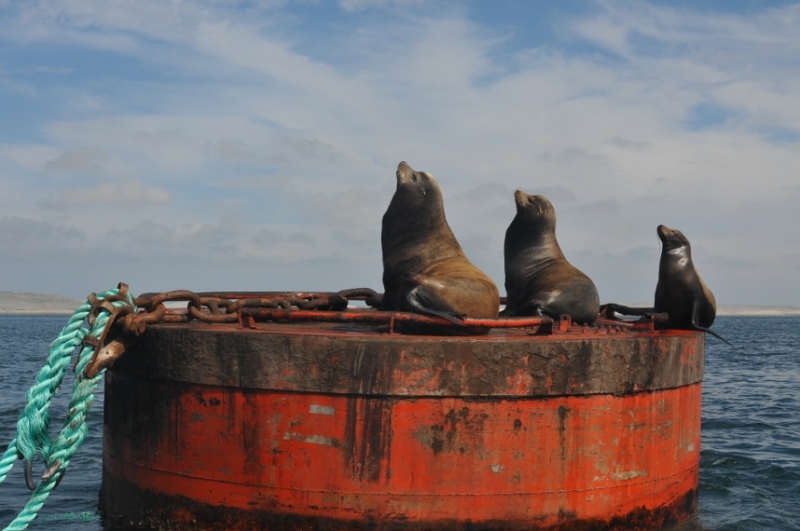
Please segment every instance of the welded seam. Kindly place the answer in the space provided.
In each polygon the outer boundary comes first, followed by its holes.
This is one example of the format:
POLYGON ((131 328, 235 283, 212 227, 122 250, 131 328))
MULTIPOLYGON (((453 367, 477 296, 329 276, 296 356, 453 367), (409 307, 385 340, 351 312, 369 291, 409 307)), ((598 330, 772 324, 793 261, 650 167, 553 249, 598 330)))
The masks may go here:
MULTIPOLYGON (((566 489, 547 491, 532 491, 485 494, 463 493, 441 494, 394 492, 356 491, 343 491, 338 493, 344 495, 403 496, 432 497, 456 497, 465 496, 474 497, 497 496, 522 496, 601 491, 615 488, 661 482, 683 474, 695 468, 700 468, 698 463, 669 475, 637 482, 627 481, 614 485, 585 489, 566 489)), ((188 479, 198 479, 206 481, 244 486, 249 487, 312 493, 325 493, 330 494, 332 490, 314 489, 307 489, 244 483, 221 479, 187 475, 140 464, 116 457, 117 460, 136 467, 148 469, 156 472, 188 479)))

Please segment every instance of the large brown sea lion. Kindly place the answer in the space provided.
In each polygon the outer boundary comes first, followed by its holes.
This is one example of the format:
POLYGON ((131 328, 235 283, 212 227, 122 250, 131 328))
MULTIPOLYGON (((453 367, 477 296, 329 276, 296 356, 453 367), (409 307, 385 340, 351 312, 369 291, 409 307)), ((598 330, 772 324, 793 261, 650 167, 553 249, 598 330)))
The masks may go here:
POLYGON ((698 273, 692 260, 690 243, 682 232, 659 224, 657 232, 662 244, 662 249, 659 266, 658 280, 653 308, 634 308, 613 304, 606 305, 606 313, 613 311, 629 315, 640 315, 650 312, 669 314, 667 323, 659 324, 659 328, 671 328, 704 331, 731 345, 727 340, 709 328, 713 324, 716 314, 716 303, 713 294, 705 284, 698 273))
POLYGON ((499 311, 499 292, 492 280, 467 259, 446 220, 441 192, 435 178, 428 173, 415 171, 405 162, 401 162, 396 171, 397 185, 395 193, 383 218, 381 238, 384 270, 383 274, 384 294, 381 305, 381 310, 401 310, 442 317, 460 325, 459 316, 496 318, 499 311))
POLYGON ((596 320, 599 309, 599 296, 595 285, 589 277, 568 262, 558 244, 555 233, 556 217, 554 208, 546 197, 539 195, 529 195, 517 190, 515 194, 517 213, 506 232, 504 247, 507 304, 503 314, 510 317, 533 315, 549 316, 557 319, 566 313, 577 323, 592 323, 596 320))

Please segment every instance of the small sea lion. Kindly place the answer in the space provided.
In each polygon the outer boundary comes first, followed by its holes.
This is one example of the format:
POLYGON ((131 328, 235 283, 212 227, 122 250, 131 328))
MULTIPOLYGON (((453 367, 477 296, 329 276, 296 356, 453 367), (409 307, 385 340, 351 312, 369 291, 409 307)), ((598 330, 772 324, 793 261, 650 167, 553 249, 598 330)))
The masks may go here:
POLYGON ((381 239, 384 270, 383 275, 384 293, 381 305, 381 310, 401 310, 441 317, 461 326, 460 317, 497 317, 499 310, 499 292, 493 281, 467 259, 446 220, 441 191, 434 177, 428 173, 413 170, 406 162, 400 162, 396 171, 397 187, 389 206, 383 217, 381 239))
POLYGON ((698 330, 707 332, 724 341, 730 343, 708 327, 713 324, 716 314, 716 302, 713 294, 705 284, 694 266, 691 255, 691 244, 681 231, 669 228, 664 225, 658 225, 657 232, 662 244, 662 250, 659 266, 659 277, 655 293, 654 308, 656 312, 666 312, 669 316, 666 326, 670 328, 698 330))
POLYGON ((683 233, 660 224, 657 228, 657 233, 662 243, 662 250, 659 265, 658 279, 653 308, 633 308, 612 303, 604 305, 603 312, 608 315, 616 312, 626 315, 643 315, 651 313, 668 313, 668 320, 664 323, 657 323, 658 328, 686 329, 707 332, 730 345, 727 340, 709 328, 713 324, 716 314, 716 304, 714 296, 698 274, 691 257, 691 245, 683 233))
POLYGON ((556 215, 553 206, 546 197, 539 195, 529 195, 517 190, 515 194, 517 213, 506 232, 504 247, 505 271, 505 285, 507 293, 507 304, 503 314, 508 317, 536 315, 547 316, 557 319, 564 314, 569 314, 574 322, 592 324, 598 315, 600 301, 596 286, 589 277, 568 262, 558 244, 555 233, 556 215))

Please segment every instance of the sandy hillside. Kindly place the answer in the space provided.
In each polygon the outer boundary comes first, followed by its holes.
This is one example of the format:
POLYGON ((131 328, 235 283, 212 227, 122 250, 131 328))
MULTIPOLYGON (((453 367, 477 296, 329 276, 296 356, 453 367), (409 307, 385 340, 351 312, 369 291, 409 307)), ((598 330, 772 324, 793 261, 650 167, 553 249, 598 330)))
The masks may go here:
POLYGON ((59 295, 54 295, 0 291, 0 313, 10 314, 11 313, 28 314, 37 313, 73 313, 77 307, 81 305, 84 301, 70 298, 59 295))

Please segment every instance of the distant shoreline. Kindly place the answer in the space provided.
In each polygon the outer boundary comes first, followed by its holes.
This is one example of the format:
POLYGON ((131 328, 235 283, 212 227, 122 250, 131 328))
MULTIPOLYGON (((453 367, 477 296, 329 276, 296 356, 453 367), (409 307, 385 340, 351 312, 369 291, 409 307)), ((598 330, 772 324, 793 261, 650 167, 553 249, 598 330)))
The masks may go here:
MULTIPOLYGON (((8 292, 0 291, 0 315, 70 315, 86 301, 56 295, 28 293, 8 292)), ((763 317, 800 316, 800 307, 735 304, 720 304, 717 308, 717 316, 748 316, 763 317)), ((649 303, 636 303, 620 302, 619 304, 632 307, 639 307, 648 306, 649 303)))
POLYGON ((57 315, 70 315, 86 301, 75 299, 59 295, 17 292, 12 292, 0 291, 0 314, 13 315, 44 315, 48 314, 57 315))
MULTIPOLYGON (((0 309, 0 315, 69 315, 73 314, 75 310, 10 310, 0 309)), ((77 305, 75 309, 77 309, 77 305)))

